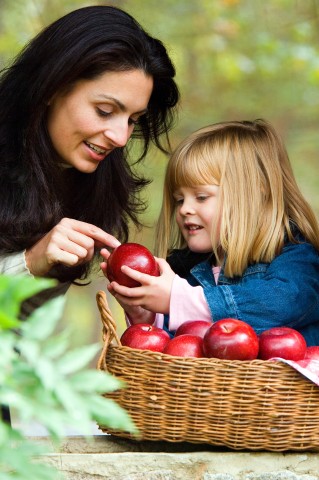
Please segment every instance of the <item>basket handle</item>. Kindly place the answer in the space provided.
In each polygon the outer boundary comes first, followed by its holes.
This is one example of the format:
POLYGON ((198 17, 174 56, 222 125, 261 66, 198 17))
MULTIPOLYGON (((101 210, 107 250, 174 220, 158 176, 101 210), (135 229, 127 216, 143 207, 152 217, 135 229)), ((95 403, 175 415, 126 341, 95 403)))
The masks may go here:
POLYGON ((116 331, 116 323, 112 316, 111 310, 108 305, 106 294, 104 291, 101 290, 97 292, 96 297, 98 308, 100 313, 103 326, 102 332, 102 336, 104 343, 102 351, 98 361, 97 368, 100 369, 107 370, 106 366, 105 359, 108 347, 114 339, 119 347, 121 344, 120 339, 116 331))

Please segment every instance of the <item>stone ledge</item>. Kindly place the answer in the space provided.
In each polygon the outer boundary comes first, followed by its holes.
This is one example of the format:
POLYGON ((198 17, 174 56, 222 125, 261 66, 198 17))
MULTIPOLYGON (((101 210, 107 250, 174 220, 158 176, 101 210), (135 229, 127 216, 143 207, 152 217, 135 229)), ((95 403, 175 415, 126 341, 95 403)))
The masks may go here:
POLYGON ((112 480, 319 480, 319 454, 314 452, 286 453, 235 451, 220 449, 211 446, 192 444, 173 444, 165 442, 137 442, 106 435, 98 435, 87 438, 76 436, 66 437, 56 452, 48 437, 32 437, 32 440, 47 447, 49 453, 44 456, 45 462, 53 465, 65 473, 66 479, 79 480, 97 480, 101 479, 112 480))

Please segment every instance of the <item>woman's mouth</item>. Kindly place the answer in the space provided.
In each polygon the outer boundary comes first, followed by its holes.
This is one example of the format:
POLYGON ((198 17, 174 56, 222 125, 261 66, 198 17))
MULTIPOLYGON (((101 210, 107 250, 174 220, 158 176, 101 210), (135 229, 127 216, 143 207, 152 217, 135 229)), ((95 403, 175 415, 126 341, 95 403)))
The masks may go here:
POLYGON ((107 150, 100 147, 96 145, 86 141, 84 142, 88 147, 89 148, 95 152, 100 155, 104 155, 105 156, 107 152, 107 150))

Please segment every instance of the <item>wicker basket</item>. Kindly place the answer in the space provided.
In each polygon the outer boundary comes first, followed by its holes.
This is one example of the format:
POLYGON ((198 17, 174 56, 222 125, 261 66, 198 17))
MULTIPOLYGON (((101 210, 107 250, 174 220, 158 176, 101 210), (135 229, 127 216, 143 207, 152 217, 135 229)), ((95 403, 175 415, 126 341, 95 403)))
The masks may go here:
MULTIPOLYGON (((98 369, 104 370, 125 381, 127 387, 107 395, 128 411, 140 432, 139 440, 200 443, 237 449, 278 451, 299 450, 319 450, 319 388, 288 365, 278 361, 235 361, 201 358, 183 358, 121 346, 116 330, 116 325, 107 304, 105 292, 99 291, 96 296, 103 326, 103 334, 104 346, 98 362, 98 369)), ((121 437, 134 438, 128 432, 116 431, 100 425, 102 431, 121 437)))

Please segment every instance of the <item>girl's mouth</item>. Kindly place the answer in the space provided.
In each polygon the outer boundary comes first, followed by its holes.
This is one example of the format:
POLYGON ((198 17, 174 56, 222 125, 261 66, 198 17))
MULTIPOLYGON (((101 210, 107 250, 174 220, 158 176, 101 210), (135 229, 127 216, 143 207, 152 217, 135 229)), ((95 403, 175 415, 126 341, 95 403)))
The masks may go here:
POLYGON ((198 225, 190 224, 186 225, 185 223, 185 229, 191 232, 194 231, 196 231, 201 229, 204 228, 198 225))

